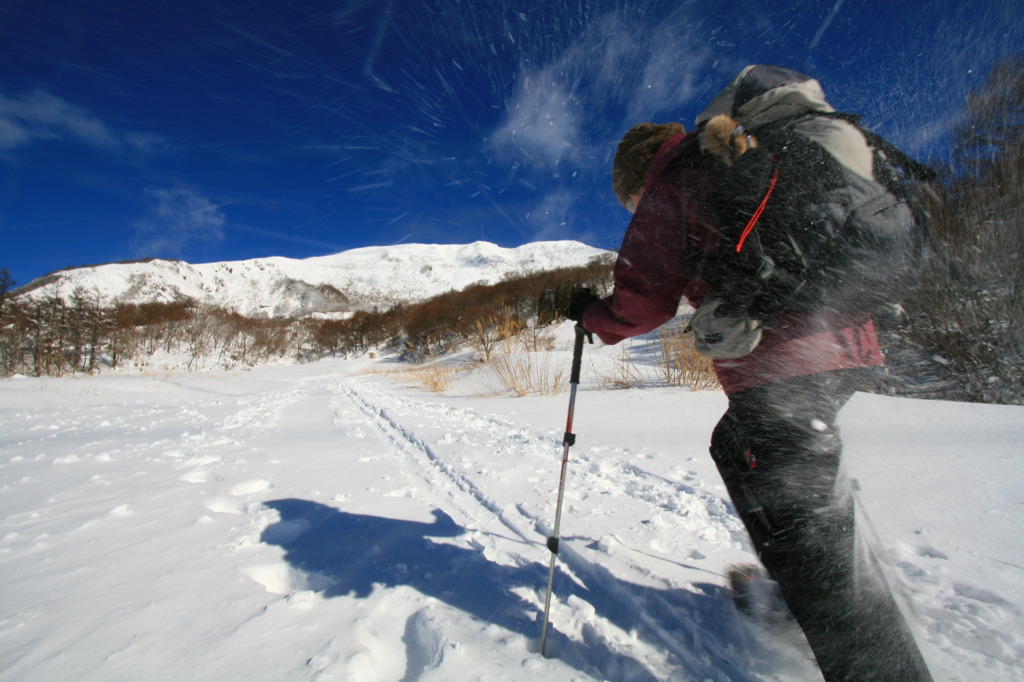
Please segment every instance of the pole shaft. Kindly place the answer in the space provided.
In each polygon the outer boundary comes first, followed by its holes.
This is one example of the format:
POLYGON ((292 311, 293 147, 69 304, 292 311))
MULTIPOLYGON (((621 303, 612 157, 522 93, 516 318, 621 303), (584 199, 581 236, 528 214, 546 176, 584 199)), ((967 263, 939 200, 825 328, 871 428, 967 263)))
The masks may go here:
POLYGON ((548 628, 550 617, 550 609, 556 565, 567 468, 570 450, 576 439, 572 431, 576 396, 580 378, 583 345, 587 332, 577 324, 570 378, 570 395, 566 427, 563 442, 563 454, 561 462, 553 534, 548 540, 548 546, 551 553, 540 644, 540 655, 545 656, 548 628))

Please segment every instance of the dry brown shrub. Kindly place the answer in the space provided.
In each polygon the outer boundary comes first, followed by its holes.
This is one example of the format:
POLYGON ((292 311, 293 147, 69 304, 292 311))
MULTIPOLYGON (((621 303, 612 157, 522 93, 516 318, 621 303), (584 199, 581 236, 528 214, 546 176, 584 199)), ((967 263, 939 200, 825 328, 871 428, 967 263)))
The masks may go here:
POLYGON ((592 370, 599 386, 604 389, 613 389, 620 390, 625 389, 640 388, 650 383, 648 374, 635 363, 627 347, 623 346, 618 358, 602 363, 593 363, 592 370))
POLYGON ((530 352, 523 347, 522 343, 514 339, 506 342, 493 354, 488 365, 493 371, 500 388, 520 397, 528 395, 550 395, 562 392, 568 383, 568 373, 566 367, 556 361, 552 353, 546 352, 530 352))
POLYGON ((441 363, 435 363, 421 366, 400 374, 402 379, 411 380, 419 387, 431 393, 443 393, 450 389, 459 370, 455 367, 441 363))
POLYGON ((678 324, 670 324, 662 327, 659 333, 658 358, 663 377, 668 385, 689 387, 693 391, 720 389, 720 386, 711 360, 701 355, 695 350, 692 338, 686 335, 678 324))

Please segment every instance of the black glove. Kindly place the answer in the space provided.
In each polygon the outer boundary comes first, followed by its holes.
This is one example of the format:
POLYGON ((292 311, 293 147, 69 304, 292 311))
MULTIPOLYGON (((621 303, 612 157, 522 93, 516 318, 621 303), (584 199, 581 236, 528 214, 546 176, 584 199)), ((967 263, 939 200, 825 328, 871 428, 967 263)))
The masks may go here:
POLYGON ((569 319, 579 323, 582 319, 584 311, 587 307, 600 299, 588 288, 583 288, 573 291, 569 304, 565 312, 565 316, 569 319))

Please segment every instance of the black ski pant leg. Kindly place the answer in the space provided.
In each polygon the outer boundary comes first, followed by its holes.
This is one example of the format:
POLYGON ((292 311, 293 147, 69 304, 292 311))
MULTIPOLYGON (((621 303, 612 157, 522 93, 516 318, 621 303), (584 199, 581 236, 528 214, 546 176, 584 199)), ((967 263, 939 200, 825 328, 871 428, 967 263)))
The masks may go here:
POLYGON ((870 586, 858 580, 853 498, 840 476, 842 444, 834 420, 863 377, 863 370, 843 370, 793 378, 730 395, 729 408, 713 432, 711 452, 734 504, 767 571, 779 583, 784 599, 804 632, 827 681, 882 680, 909 682, 932 679, 890 593, 878 582, 870 586))

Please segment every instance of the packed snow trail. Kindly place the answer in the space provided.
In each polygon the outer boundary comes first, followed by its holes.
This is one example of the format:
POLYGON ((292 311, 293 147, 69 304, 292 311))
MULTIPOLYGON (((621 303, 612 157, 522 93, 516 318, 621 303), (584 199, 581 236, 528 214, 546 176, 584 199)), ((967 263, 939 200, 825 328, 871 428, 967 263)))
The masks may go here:
MULTIPOLYGON (((223 679, 272 680, 819 680, 796 628, 769 633, 737 616, 725 593, 723 571, 729 563, 752 558, 706 450, 710 430, 725 406, 722 395, 671 389, 579 392, 571 455, 547 660, 537 650, 561 446, 566 396, 507 399, 465 388, 445 396, 425 394, 380 375, 349 376, 359 365, 337 361, 236 373, 0 381, 0 561, 6 585, 0 601, 0 680, 223 679)), ((913 606, 912 618, 937 680, 1021 679, 1024 655, 1019 522, 1012 520, 1021 503, 1020 409, 857 396, 844 415, 844 434, 890 577, 913 606), (966 469, 958 465, 981 429, 987 444, 966 469)))

